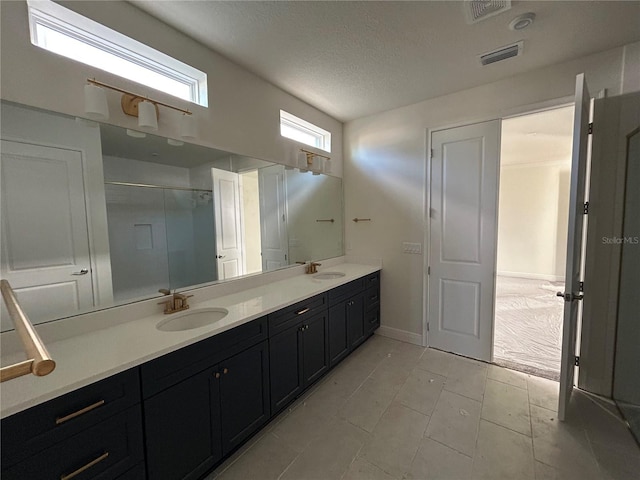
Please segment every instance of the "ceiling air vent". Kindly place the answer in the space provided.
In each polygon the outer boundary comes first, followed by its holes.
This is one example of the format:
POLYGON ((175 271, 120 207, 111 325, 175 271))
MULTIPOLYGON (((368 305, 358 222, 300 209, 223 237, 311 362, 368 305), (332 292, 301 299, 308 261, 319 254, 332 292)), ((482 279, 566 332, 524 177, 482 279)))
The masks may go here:
POLYGON ((508 59, 514 57, 521 55, 523 50, 523 41, 518 42, 518 43, 503 47, 487 53, 481 54, 479 57, 481 64, 484 66, 508 59))
POLYGON ((511 0, 464 0, 464 8, 468 23, 475 23, 508 10, 511 8, 511 0))

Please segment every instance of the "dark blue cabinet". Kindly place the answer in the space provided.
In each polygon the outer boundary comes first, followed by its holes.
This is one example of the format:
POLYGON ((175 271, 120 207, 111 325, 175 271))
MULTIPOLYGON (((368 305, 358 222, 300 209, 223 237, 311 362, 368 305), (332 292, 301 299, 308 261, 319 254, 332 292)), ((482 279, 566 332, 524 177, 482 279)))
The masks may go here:
POLYGON ((285 330, 270 337, 269 344, 270 366, 272 372, 271 379, 271 391, 272 413, 278 412, 294 399, 307 387, 323 375, 329 369, 328 335, 328 316, 326 310, 296 321, 289 325, 285 330))
POLYGON ((211 469, 222 456, 220 417, 220 390, 219 373, 217 368, 210 368, 183 381, 144 401, 144 412, 146 443, 147 469, 149 478, 155 480, 196 479, 211 469))

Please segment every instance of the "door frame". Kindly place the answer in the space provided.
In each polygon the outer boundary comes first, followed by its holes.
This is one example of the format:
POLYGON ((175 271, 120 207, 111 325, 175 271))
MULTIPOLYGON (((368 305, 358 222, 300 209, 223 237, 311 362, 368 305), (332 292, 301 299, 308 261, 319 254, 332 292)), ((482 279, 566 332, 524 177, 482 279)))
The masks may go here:
MULTIPOLYGON (((424 218, 423 241, 424 247, 423 252, 423 300, 422 347, 429 347, 428 317, 430 278, 429 274, 430 258, 431 208, 431 190, 432 178, 431 174, 432 168, 431 154, 433 133, 444 130, 496 120, 502 120, 523 115, 570 105, 574 103, 574 95, 544 101, 515 107, 484 116, 474 117, 466 120, 449 123, 445 123, 438 127, 426 128, 425 151, 425 187, 423 191, 424 218)), ((492 325, 492 338, 494 329, 495 317, 495 296, 494 294, 492 325)), ((500 187, 498 174, 496 195, 498 195, 500 187)), ((493 340, 490 354, 493 361, 493 340)), ((494 290, 495 288, 495 272, 497 264, 494 268, 494 290)), ((498 213, 496 208, 496 221, 498 213)))

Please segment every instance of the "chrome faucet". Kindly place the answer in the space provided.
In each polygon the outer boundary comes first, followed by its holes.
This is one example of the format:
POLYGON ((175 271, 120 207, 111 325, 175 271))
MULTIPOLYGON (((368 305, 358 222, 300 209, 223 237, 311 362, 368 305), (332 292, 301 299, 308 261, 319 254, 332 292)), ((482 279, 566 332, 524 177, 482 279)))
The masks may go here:
POLYGON ((174 292, 172 295, 170 289, 159 289, 159 292, 167 296, 171 295, 171 298, 157 304, 164 305, 164 313, 169 314, 188 309, 191 307, 188 304, 187 299, 194 295, 185 295, 180 293, 174 292))

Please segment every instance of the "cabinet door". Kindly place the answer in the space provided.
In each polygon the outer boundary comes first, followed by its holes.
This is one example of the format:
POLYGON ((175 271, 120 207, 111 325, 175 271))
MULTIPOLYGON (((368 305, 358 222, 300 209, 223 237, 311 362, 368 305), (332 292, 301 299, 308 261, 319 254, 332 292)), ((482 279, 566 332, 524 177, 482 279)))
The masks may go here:
POLYGON ((269 396, 269 370, 268 347, 267 342, 263 342, 220 363, 220 393, 222 440, 222 450, 224 456, 239 445, 268 420, 270 411, 269 396))
POLYGON ((150 479, 157 480, 198 479, 206 472, 222 457, 219 397, 219 380, 214 377, 218 372, 217 368, 210 368, 175 385, 146 400, 144 406, 147 458, 147 470, 150 479))
POLYGON ((328 312, 329 328, 329 351, 330 365, 333 366, 345 357, 349 351, 349 343, 347 325, 347 305, 349 301, 343 301, 330 308, 328 312))
POLYGON ((301 362, 302 354, 302 348, 301 333, 302 323, 298 323, 269 339, 269 349, 271 380, 270 385, 272 414, 276 413, 300 393, 303 387, 303 375, 301 362))
POLYGON ((365 340, 364 308, 364 294, 360 294, 351 298, 347 303, 347 324, 349 344, 350 349, 354 348, 365 340))
POLYGON ((328 341, 328 315, 326 311, 305 321, 303 325, 302 336, 302 342, 304 386, 311 384, 325 373, 329 366, 328 341))

